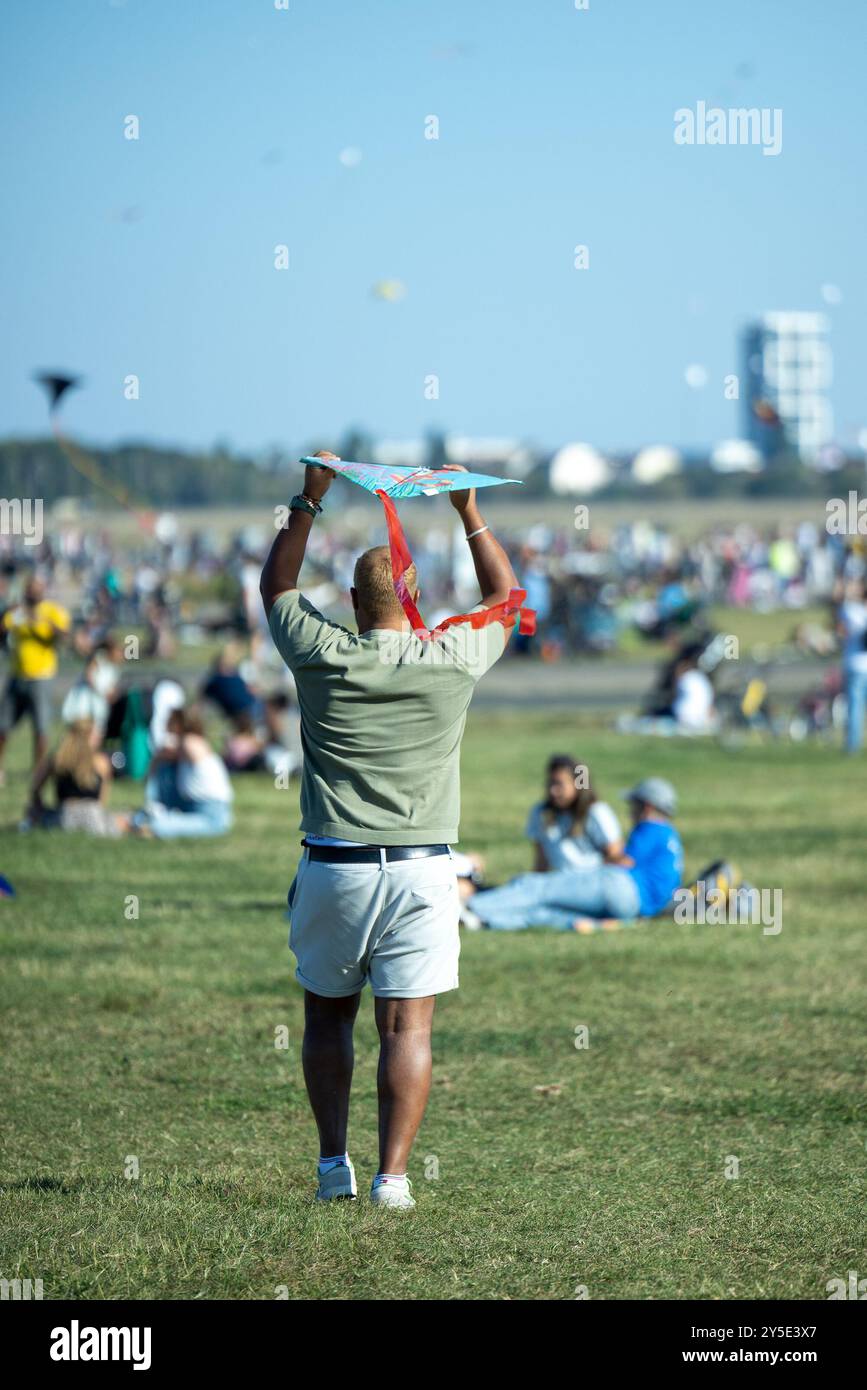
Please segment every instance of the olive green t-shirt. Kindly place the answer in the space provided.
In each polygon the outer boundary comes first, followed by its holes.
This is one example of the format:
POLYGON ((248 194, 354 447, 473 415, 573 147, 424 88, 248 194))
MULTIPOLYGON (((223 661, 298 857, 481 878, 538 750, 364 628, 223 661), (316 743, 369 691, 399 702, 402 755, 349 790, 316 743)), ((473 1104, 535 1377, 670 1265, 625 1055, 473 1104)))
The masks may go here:
POLYGON ((295 678, 300 709, 303 756, 300 829, 313 834, 384 846, 457 842, 460 813, 460 744, 475 683, 503 653, 507 634, 498 620, 479 630, 462 623, 425 642, 412 633, 377 629, 360 636, 323 616, 298 590, 290 590, 277 597, 270 614, 270 628, 276 647, 295 678))

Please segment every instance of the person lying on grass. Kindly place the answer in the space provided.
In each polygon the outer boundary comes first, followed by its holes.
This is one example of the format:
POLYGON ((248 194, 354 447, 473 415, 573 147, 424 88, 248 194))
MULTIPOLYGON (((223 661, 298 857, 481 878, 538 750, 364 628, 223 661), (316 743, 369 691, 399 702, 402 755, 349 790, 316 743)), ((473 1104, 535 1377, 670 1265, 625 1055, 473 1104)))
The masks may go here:
MULTIPOLYGON (((549 757, 544 778, 545 798, 530 809, 524 833, 534 846, 533 872, 540 874, 552 871, 593 867, 602 862, 618 862, 623 853, 623 833, 616 814, 609 805, 598 799, 591 782, 588 767, 569 755, 556 754, 549 757)), ((455 864, 462 904, 484 887, 484 861, 477 855, 455 855, 455 864)))
POLYGON ((471 929, 518 930, 534 926, 585 932, 639 917, 655 916, 668 905, 683 876, 683 848, 673 820, 677 802, 675 789, 663 778, 647 777, 627 793, 634 827, 617 862, 599 862, 588 867, 522 875, 500 888, 477 892, 463 911, 463 923, 471 929))

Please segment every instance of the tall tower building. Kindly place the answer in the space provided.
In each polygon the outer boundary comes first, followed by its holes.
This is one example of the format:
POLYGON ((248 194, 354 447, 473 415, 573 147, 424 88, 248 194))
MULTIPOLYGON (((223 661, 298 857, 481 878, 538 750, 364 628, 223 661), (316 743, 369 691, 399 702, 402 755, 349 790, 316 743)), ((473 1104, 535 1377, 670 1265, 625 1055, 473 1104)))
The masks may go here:
POLYGON ((743 395, 746 435, 767 457, 785 443, 807 462, 813 459, 822 446, 830 442, 833 434, 833 414, 828 394, 832 376, 831 349, 828 341, 829 321, 822 313, 786 311, 768 313, 746 327, 742 337, 745 389, 743 395))

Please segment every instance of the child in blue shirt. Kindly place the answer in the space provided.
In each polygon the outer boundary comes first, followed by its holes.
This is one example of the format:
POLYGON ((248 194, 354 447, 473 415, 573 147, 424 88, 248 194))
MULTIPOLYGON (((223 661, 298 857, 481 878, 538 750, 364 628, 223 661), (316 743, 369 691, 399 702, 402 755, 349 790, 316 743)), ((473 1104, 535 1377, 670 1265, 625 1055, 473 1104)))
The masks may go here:
MULTIPOLYGON (((622 862, 637 887, 639 895, 639 916, 654 916, 665 908, 681 883, 683 871, 683 848, 678 831, 671 822, 652 814, 638 819, 627 841, 622 862)), ((642 803, 632 802, 633 807, 639 811, 642 803)))

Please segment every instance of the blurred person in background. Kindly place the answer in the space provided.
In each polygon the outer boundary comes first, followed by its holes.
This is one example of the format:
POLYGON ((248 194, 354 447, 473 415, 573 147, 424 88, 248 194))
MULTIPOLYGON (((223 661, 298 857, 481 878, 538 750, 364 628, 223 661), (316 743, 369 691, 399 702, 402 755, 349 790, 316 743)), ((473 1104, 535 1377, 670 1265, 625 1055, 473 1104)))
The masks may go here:
POLYGON ((714 733, 718 726, 713 685, 702 665, 705 654, 712 640, 711 633, 681 645, 672 657, 662 664, 656 685, 649 698, 645 712, 639 716, 621 715, 617 721, 617 728, 622 732, 668 735, 693 735, 714 733))
POLYGON ((703 733, 711 731, 714 726, 714 690, 708 675, 701 668, 702 645, 694 644, 682 655, 675 668, 673 700, 668 714, 680 731, 690 733, 703 733))
MULTIPOLYGON (((3 758, 8 735, 22 718, 30 719, 33 731, 33 762, 36 767, 46 754, 48 729, 51 721, 53 683, 57 672, 59 649, 70 628, 70 616, 64 608, 46 598, 44 581, 34 575, 26 583, 21 602, 4 612, 0 628, 10 651, 10 675, 0 703, 0 764, 3 758)), ((4 776, 0 765, 0 781, 4 776)))
POLYGON ((27 814, 28 822, 46 828, 58 828, 68 831, 83 831, 94 835, 116 837, 122 833, 123 820, 108 810, 106 804, 111 785, 112 771, 110 760, 98 747, 100 731, 91 718, 77 718, 67 727, 55 752, 45 757, 35 773, 31 788, 31 796, 27 814), (48 784, 53 788, 55 805, 51 807, 44 805, 43 792, 48 784))
POLYGON ((61 707, 61 720, 68 727, 77 721, 86 720, 91 721, 100 742, 103 737, 107 726, 109 714, 109 701, 98 687, 100 665, 95 651, 87 658, 81 674, 69 689, 61 707))
POLYGON ((94 687, 108 702, 108 718, 105 734, 106 739, 119 737, 126 709, 126 693, 121 687, 125 658, 124 646, 118 637, 109 633, 98 646, 94 654, 96 665, 93 681, 94 687))
POLYGON ((172 627, 172 616, 171 609, 162 585, 144 604, 144 617, 145 631, 143 653, 145 657, 170 660, 175 656, 176 642, 172 627))
POLYGON ((120 648, 117 642, 109 638, 95 648, 87 658, 81 674, 68 691, 61 708, 61 718, 64 724, 70 724, 79 719, 91 719, 101 738, 105 736, 109 723, 113 704, 116 699, 120 673, 119 668, 120 648))
POLYGON ((262 771, 265 767, 265 741, 258 732, 252 714, 248 711, 238 713, 234 721, 233 727, 226 739, 223 749, 223 759, 229 771, 234 773, 262 771))
POLYGON ((245 715, 257 720, 262 714, 261 702, 244 677, 240 669, 240 651, 236 643, 227 643, 215 658, 209 677, 202 686, 202 696, 212 701, 230 722, 236 722, 239 716, 245 715))
POLYGON ((858 753, 863 743, 863 730, 867 697, 867 604, 865 600, 865 582, 860 577, 846 581, 838 612, 837 631, 842 643, 843 672, 846 701, 846 751, 850 754, 858 753))
POLYGON ((132 832, 148 838, 210 837, 225 834, 231 828, 233 792, 225 765, 205 737, 201 719, 194 711, 175 708, 168 717, 166 734, 163 744, 154 755, 148 775, 144 810, 135 813, 130 822, 132 832))
POLYGON ((162 676, 156 682, 152 690, 149 729, 149 740, 152 753, 156 753, 165 746, 170 717, 174 712, 183 708, 186 702, 185 691, 180 684, 169 677, 162 676))

